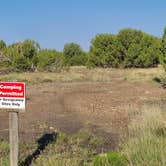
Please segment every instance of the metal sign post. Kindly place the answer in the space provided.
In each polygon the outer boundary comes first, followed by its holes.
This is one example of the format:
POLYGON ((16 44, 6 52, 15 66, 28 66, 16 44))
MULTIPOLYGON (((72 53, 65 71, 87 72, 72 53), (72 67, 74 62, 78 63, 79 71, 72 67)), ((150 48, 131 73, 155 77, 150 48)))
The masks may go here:
POLYGON ((18 116, 21 111, 25 110, 25 83, 19 82, 0 82, 0 108, 9 110, 9 131, 10 149, 10 166, 18 166, 18 162, 19 146, 19 121, 18 116))

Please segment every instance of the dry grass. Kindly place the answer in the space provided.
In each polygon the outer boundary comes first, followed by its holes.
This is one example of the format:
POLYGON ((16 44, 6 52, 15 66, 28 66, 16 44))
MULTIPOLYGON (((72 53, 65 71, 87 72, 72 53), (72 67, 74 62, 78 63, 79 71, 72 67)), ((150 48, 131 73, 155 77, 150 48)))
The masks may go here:
POLYGON ((141 114, 136 116, 134 119, 133 118, 129 127, 129 137, 126 143, 123 144, 123 152, 127 157, 129 162, 129 166, 158 166, 156 165, 165 166, 166 164, 166 148, 165 150, 166 144, 166 120, 165 122, 166 116, 166 112, 161 111, 160 107, 156 108, 150 107, 145 107, 141 112, 141 114))
POLYGON ((124 75, 125 75, 124 79, 129 81, 132 82, 148 82, 152 83, 154 78, 159 77, 157 78, 163 77, 165 76, 165 72, 162 66, 160 66, 156 68, 140 69, 128 69, 124 70, 124 75))
MULTIPOLYGON (((154 98, 150 100, 144 98, 146 106, 141 110, 137 110, 137 113, 132 116, 131 122, 129 126, 129 136, 127 140, 123 142, 122 149, 122 153, 128 158, 129 166, 166 166, 166 124, 165 99, 163 100, 154 98)), ((129 81, 131 83, 152 83, 155 77, 162 77, 166 74, 160 65, 158 68, 144 69, 103 69, 99 68, 93 69, 88 69, 84 67, 72 67, 69 71, 65 70, 59 73, 13 73, 0 76, 0 81, 24 81, 32 84, 48 82, 70 82, 74 81, 105 82, 109 82, 113 79, 117 79, 129 81)), ((83 148, 79 141, 78 145, 78 136, 72 138, 68 138, 61 136, 56 144, 52 144, 43 152, 40 157, 31 164, 37 166, 57 166, 64 165, 71 166, 82 164, 84 160, 86 165, 91 165, 91 162, 87 163, 87 161, 91 160, 95 153, 92 149, 87 148, 83 148)), ((0 143, 0 166, 9 166, 8 151, 8 144, 4 142, 0 143)), ((97 142, 94 138, 89 141, 89 146, 93 143, 97 142)), ((86 140, 86 134, 80 137, 84 140, 86 140)), ((98 142, 102 141, 100 140, 100 138, 98 142)))
POLYGON ((22 81, 33 84, 47 82, 79 82, 83 81, 94 82, 110 82, 113 78, 117 79, 124 80, 131 82, 148 82, 152 83, 154 78, 157 77, 163 77, 165 74, 164 70, 160 65, 158 68, 142 69, 116 69, 108 68, 104 69, 102 68, 88 69, 85 67, 72 67, 68 70, 64 70, 58 73, 45 72, 25 73, 13 73, 2 75, 0 77, 0 81, 22 81))

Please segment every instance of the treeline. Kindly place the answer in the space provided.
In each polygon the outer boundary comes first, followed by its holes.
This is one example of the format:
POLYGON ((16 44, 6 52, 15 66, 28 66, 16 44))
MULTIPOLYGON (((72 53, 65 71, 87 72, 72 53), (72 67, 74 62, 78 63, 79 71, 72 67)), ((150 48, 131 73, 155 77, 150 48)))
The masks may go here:
POLYGON ((84 52, 81 46, 75 43, 69 43, 64 46, 63 52, 59 52, 55 50, 47 49, 41 49, 39 44, 32 40, 26 40, 22 42, 18 42, 8 46, 6 44, 2 39, 0 42, 0 68, 8 68, 14 71, 59 71, 64 67, 84 65, 90 67, 103 67, 130 68, 134 67, 139 68, 155 67, 159 64, 163 64, 165 67, 166 61, 166 27, 164 31, 162 38, 159 38, 149 34, 143 32, 139 30, 129 29, 130 28, 119 31, 117 35, 111 34, 98 34, 92 39, 90 48, 89 52, 84 52))

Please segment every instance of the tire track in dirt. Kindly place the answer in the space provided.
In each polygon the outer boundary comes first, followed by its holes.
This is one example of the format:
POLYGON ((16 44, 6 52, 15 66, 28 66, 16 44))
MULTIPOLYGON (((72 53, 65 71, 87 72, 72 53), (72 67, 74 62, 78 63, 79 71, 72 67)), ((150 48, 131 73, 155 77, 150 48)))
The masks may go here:
MULTIPOLYGON (((21 141, 34 141, 40 137, 44 133, 49 131, 49 127, 51 127, 58 131, 61 131, 70 134, 77 133, 81 129, 85 127, 90 126, 92 132, 98 135, 105 137, 109 145, 113 148, 117 146, 119 138, 127 133, 128 124, 129 120, 127 107, 137 108, 141 108, 142 104, 141 98, 154 96, 159 97, 165 95, 165 90, 152 86, 148 84, 132 84, 127 82, 120 79, 115 78, 110 82, 95 82, 51 83, 46 83, 35 85, 31 85, 27 87, 27 107, 26 112, 20 114, 20 137, 21 141)), ((4 138, 4 139, 8 138, 8 114, 0 112, 0 139, 4 138)))

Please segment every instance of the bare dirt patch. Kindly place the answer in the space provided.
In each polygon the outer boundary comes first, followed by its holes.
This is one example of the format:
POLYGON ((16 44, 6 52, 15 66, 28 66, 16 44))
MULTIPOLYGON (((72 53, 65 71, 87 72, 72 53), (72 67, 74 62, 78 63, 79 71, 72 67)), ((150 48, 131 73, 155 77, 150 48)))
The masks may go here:
MULTIPOLYGON (((130 83, 125 81, 121 78, 114 77, 110 82, 88 82, 54 83, 45 83, 33 85, 29 85, 27 88, 27 107, 26 112, 20 114, 20 137, 21 141, 33 141, 40 137, 44 132, 48 132, 49 128, 53 128, 58 131, 64 132, 68 134, 72 134, 78 132, 79 130, 88 126, 92 132, 98 134, 96 135, 104 136, 112 148, 115 148, 117 146, 119 138, 123 135, 127 133, 128 124, 129 120, 128 112, 128 108, 138 109, 143 105, 142 98, 161 97, 165 95, 165 90, 149 84, 141 83, 143 84, 134 83, 130 83)), ((0 114, 0 139, 8 138, 8 114, 4 112, 0 114)))

